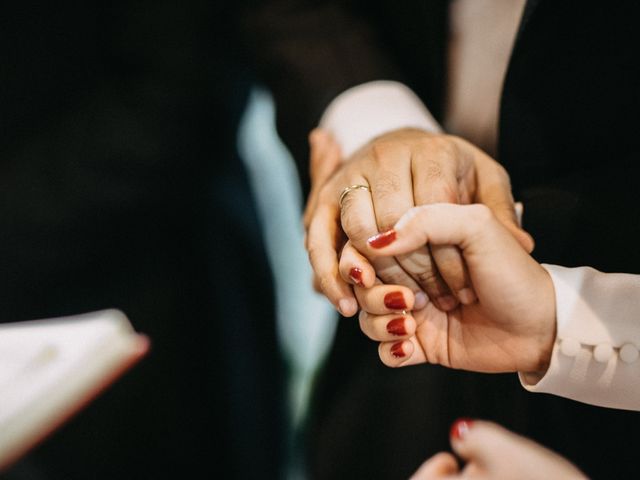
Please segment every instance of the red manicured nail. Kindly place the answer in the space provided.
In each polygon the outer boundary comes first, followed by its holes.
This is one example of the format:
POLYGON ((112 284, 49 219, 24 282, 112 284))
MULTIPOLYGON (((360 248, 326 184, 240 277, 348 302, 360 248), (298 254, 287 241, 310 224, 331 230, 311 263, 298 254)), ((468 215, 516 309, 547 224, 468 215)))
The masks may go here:
POLYGON ((381 248, 386 246, 393 242, 396 238, 396 231, 392 229, 387 231, 380 233, 369 238, 367 241, 371 247, 376 248, 381 248))
POLYGON ((356 285, 363 287, 364 285, 362 279, 362 275, 363 273, 361 269, 356 267, 352 267, 349 273, 349 276, 356 285))
POLYGON ((399 342, 392 345, 392 346, 390 350, 391 354, 395 357, 397 358, 401 358, 405 356, 406 355, 403 349, 403 342, 399 342))
POLYGON ((398 291, 392 291, 394 292, 387 293, 384 298, 384 303, 387 308, 391 310, 406 310, 407 308, 402 292, 398 291))
POLYGON ((405 321, 405 317, 400 317, 392 320, 387 324, 386 328, 389 333, 393 335, 399 336, 403 336, 407 334, 404 323, 405 321))
POLYGON ((463 439, 473 425, 473 420, 468 418, 460 418, 453 423, 451 427, 450 436, 452 439, 461 440, 463 439))

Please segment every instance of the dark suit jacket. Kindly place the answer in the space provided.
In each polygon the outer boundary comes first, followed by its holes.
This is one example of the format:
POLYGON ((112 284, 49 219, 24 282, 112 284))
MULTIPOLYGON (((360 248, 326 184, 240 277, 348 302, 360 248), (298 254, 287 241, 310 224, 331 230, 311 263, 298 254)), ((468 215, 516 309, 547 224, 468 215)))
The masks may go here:
MULTIPOLYGON (((512 176, 515 197, 525 203, 524 226, 537 240, 536 260, 569 266, 590 265, 604 271, 640 273, 640 251, 634 246, 640 236, 640 206, 636 186, 640 172, 635 121, 640 105, 638 90, 638 8, 634 2, 618 3, 538 0, 528 1, 509 65, 501 103, 499 157, 512 176)), ((598 408, 555 397, 524 393, 514 375, 475 375, 426 365, 391 371, 379 364, 375 346, 361 335, 354 320, 342 320, 329 361, 315 391, 315 416, 309 428, 309 461, 315 478, 405 478, 429 455, 447 447, 447 427, 456 416, 492 418, 566 455, 594 478, 633 477, 635 446, 626 433, 640 427, 640 414, 598 408)), ((250 24, 265 77, 277 98, 279 132, 297 156, 303 176, 306 169, 306 135, 330 100, 344 88, 373 79, 399 79, 412 87, 439 118, 446 81, 444 65, 447 24, 447 1, 373 2, 306 2, 278 1, 255 11, 250 24)))

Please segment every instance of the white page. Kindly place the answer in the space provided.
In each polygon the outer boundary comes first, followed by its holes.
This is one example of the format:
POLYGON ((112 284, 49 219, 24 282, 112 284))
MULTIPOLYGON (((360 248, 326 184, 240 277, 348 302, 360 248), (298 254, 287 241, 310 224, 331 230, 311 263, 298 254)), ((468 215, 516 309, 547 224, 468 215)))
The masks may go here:
POLYGON ((148 347, 148 340, 134 331, 126 316, 117 310, 105 310, 77 316, 7 324, 0 324, 0 467, 47 434, 88 401, 90 397, 117 377, 131 362, 145 353, 148 347))

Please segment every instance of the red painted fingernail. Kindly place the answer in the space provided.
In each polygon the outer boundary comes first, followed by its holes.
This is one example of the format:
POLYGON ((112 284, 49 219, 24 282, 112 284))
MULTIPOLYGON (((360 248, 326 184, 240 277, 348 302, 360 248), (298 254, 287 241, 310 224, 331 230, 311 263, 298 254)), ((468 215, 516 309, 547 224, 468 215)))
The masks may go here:
POLYGON ((462 440, 468 432, 474 423, 472 419, 466 418, 460 418, 453 423, 451 427, 450 434, 450 438, 457 440, 462 440))
POLYGON ((400 317, 392 320, 387 324, 386 328, 389 333, 393 335, 399 336, 403 336, 407 334, 404 323, 405 323, 405 317, 400 317))
POLYGON ((392 355, 397 358, 401 358, 405 356, 406 355, 403 349, 403 342, 400 342, 393 344, 390 350, 392 355))
POLYGON ((364 285, 362 279, 362 275, 363 273, 361 269, 356 267, 352 267, 349 273, 349 276, 356 285, 363 287, 364 285))
POLYGON ((387 308, 391 310, 403 310, 408 309, 404 299, 402 292, 398 291, 392 291, 394 292, 387 293, 384 298, 384 303, 387 308))
POLYGON ((392 229, 387 231, 380 233, 369 238, 367 241, 370 246, 374 248, 381 248, 386 246, 393 242, 396 238, 396 231, 392 229))

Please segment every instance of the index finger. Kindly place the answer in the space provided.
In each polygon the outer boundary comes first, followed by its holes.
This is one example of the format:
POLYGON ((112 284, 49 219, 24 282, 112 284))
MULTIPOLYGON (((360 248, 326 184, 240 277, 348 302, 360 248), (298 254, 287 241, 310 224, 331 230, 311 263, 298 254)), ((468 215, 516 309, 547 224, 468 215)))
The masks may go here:
POLYGON ((339 219, 339 211, 331 205, 320 204, 310 222, 307 238, 307 249, 311 265, 319 281, 321 290, 342 315, 349 317, 357 313, 357 303, 351 288, 340 276, 338 261, 338 237, 342 232, 338 231, 339 219))

